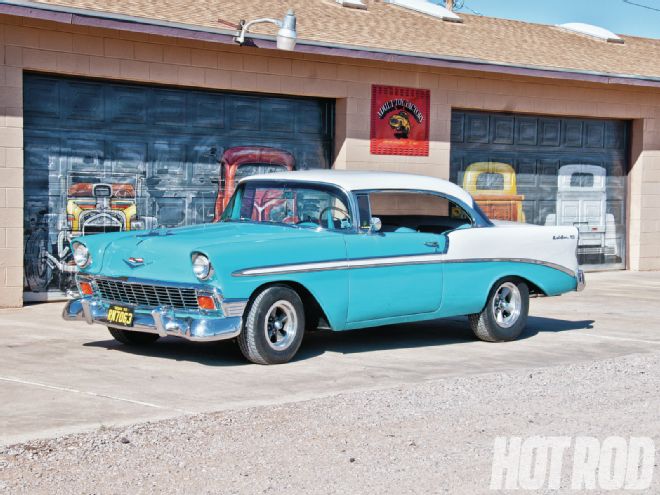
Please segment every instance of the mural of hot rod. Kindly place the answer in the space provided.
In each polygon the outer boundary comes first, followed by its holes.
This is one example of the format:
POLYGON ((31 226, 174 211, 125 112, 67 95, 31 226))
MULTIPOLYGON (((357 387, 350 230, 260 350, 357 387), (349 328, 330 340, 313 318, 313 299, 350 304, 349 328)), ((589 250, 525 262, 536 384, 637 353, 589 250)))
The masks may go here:
POLYGON ((506 163, 492 162, 477 162, 468 166, 463 176, 463 188, 470 193, 489 218, 525 223, 525 215, 523 209, 524 196, 517 194, 516 175, 512 166, 506 163))
MULTIPOLYGON (((248 176, 259 174, 295 170, 295 158, 290 152, 276 148, 260 146, 236 146, 225 150, 220 160, 220 174, 218 192, 216 201, 214 222, 218 222, 232 195, 239 180, 248 176)), ((266 194, 265 198, 256 198, 261 207, 268 210, 263 215, 267 214, 276 206, 276 202, 266 194)))
POLYGON ((138 215, 139 206, 145 198, 142 192, 142 176, 127 176, 80 174, 70 174, 64 179, 66 194, 65 204, 59 208, 61 213, 40 213, 39 217, 41 221, 35 219, 32 232, 26 243, 26 259, 25 276, 27 285, 33 292, 44 291, 56 276, 58 288, 65 291, 75 287, 73 276, 77 271, 69 246, 71 239, 78 236, 102 233, 149 229, 156 227, 156 218, 138 215))
POLYGON ((600 166, 583 164, 571 164, 560 167, 558 177, 558 187, 556 203, 556 213, 547 215, 545 225, 572 226, 577 227, 579 232, 578 255, 618 256, 618 250, 616 232, 616 222, 613 214, 607 212, 606 175, 606 169, 600 166))

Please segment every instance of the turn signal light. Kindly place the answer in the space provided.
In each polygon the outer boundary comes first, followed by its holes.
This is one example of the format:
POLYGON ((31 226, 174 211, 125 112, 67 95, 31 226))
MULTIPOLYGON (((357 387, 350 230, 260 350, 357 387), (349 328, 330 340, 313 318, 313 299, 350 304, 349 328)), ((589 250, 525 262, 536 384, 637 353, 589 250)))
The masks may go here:
POLYGON ((88 282, 80 282, 80 289, 83 295, 93 295, 93 289, 92 285, 88 282))
POLYGON ((216 308, 215 301, 213 297, 204 295, 198 295, 197 297, 198 305, 201 309, 210 310, 215 310, 216 308))

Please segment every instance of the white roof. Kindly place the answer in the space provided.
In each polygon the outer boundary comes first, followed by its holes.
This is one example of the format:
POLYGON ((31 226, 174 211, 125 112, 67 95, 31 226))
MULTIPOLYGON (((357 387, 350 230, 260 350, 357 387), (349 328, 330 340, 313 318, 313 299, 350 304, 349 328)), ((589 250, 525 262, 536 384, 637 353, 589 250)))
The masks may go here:
POLYGON ((244 178, 240 182, 256 180, 292 180, 306 182, 312 182, 336 185, 348 191, 371 190, 413 190, 432 191, 455 197, 471 207, 473 206, 473 199, 464 189, 448 181, 439 178, 420 175, 388 172, 354 171, 317 169, 313 170, 282 172, 255 175, 244 178))

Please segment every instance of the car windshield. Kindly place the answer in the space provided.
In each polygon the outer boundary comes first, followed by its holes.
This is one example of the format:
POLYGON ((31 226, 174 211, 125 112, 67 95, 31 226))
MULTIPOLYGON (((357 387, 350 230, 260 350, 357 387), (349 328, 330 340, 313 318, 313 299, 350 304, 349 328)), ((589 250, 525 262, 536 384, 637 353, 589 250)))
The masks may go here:
POLYGON ((347 198, 340 190, 327 186, 300 183, 268 181, 249 181, 240 185, 223 213, 221 222, 235 222, 274 223, 306 228, 321 228, 333 230, 348 230, 353 228, 353 221, 347 198))

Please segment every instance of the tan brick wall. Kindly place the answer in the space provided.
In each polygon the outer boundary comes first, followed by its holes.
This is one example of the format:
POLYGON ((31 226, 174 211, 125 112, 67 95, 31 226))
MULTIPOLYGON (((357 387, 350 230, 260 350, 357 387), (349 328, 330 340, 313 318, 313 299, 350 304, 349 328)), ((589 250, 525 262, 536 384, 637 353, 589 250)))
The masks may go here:
POLYGON ((479 110, 523 112, 570 116, 636 119, 629 191, 630 237, 628 255, 631 269, 660 269, 660 90, 568 82, 435 69, 422 70, 418 67, 369 61, 360 61, 256 49, 75 26, 65 26, 45 21, 0 16, 0 49, 3 57, 0 69, 0 307, 22 304, 22 210, 23 156, 22 73, 27 70, 152 83, 333 98, 337 98, 335 168, 406 171, 447 178, 449 173, 451 107, 479 110), (430 153, 428 157, 371 156, 369 150, 370 85, 375 83, 427 88, 431 90, 430 153))

